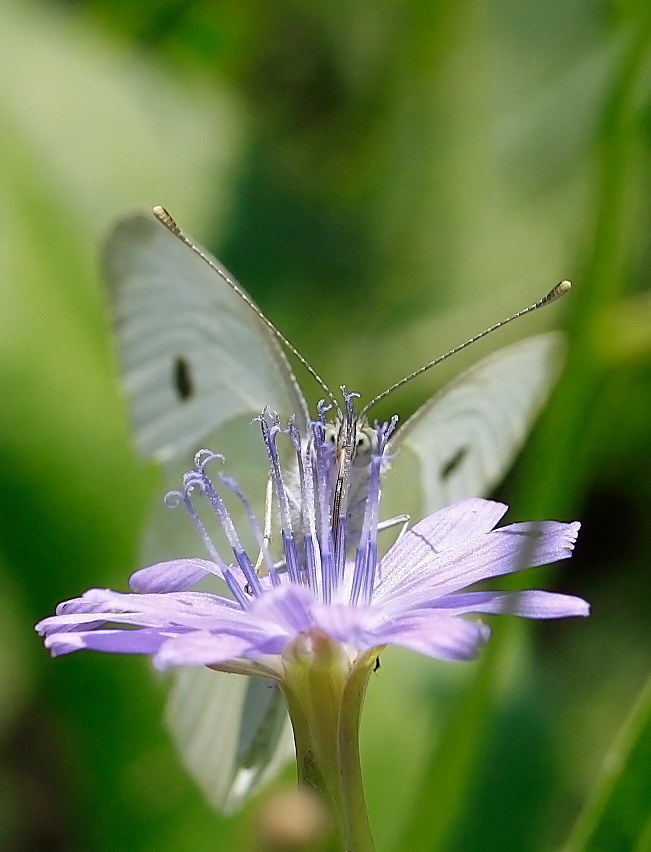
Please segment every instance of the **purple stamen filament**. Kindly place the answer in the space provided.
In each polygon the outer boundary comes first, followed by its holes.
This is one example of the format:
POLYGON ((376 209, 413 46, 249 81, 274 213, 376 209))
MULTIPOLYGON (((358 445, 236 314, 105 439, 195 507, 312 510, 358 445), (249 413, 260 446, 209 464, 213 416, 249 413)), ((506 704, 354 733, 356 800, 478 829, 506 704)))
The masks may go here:
MULTIPOLYGON (((358 426, 355 419, 353 395, 342 388, 345 405, 345 418, 336 447, 327 439, 324 404, 320 405, 318 418, 310 424, 310 435, 304 438, 291 420, 286 431, 295 450, 300 491, 300 535, 297 541, 292 522, 290 503, 277 445, 278 435, 282 433, 277 415, 267 412, 258 418, 268 456, 280 518, 287 579, 293 583, 306 585, 326 603, 330 603, 344 580, 347 550, 350 546, 347 521, 349 487, 358 426)), ((217 456, 203 449, 195 457, 195 469, 184 476, 184 491, 170 494, 177 502, 182 500, 188 510, 234 599, 243 610, 248 608, 251 598, 263 593, 264 587, 242 545, 228 509, 204 467, 217 456), (244 581, 238 581, 232 569, 221 558, 190 497, 193 489, 198 489, 208 498, 230 545, 244 581)), ((382 461, 387 442, 395 426, 395 418, 390 422, 376 427, 377 442, 370 460, 368 476, 368 491, 360 540, 356 552, 349 600, 351 605, 370 603, 376 578, 377 558, 377 535, 382 461)), ((220 481, 236 495, 244 507, 269 570, 271 585, 278 586, 283 582, 266 547, 260 526, 250 505, 233 480, 222 476, 220 481)))

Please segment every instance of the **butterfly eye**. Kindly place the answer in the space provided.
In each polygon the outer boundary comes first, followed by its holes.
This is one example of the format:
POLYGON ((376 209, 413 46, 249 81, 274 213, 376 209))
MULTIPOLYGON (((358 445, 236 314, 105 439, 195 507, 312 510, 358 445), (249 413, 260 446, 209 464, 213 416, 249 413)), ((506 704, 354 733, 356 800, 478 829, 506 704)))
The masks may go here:
POLYGON ((373 450, 375 434, 367 428, 358 429, 356 441, 356 450, 355 448, 356 457, 366 460, 371 454, 373 450))
POLYGON ((338 428, 333 424, 330 423, 326 425, 326 441, 334 446, 337 444, 338 428))
POLYGON ((191 369, 188 361, 180 356, 175 359, 174 366, 173 381, 175 389, 180 400, 184 401, 190 398, 194 393, 194 386, 191 369))

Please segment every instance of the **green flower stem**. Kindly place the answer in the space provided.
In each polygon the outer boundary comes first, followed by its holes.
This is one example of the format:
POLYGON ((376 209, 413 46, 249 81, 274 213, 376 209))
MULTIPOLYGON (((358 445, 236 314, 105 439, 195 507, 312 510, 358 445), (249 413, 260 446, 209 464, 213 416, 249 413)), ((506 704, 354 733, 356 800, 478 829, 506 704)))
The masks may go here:
POLYGON ((347 804, 343 814, 347 819, 347 834, 354 850, 374 850, 367 812, 361 770, 359 747, 359 733, 362 707, 371 671, 377 655, 372 653, 369 659, 358 665, 353 669, 346 683, 343 698, 338 737, 342 799, 347 804))
POLYGON ((352 667, 344 649, 320 631, 312 631, 285 656, 285 677, 281 686, 287 701, 295 737, 299 783, 318 791, 329 803, 345 852, 375 852, 369 824, 362 781, 359 751, 359 727, 364 696, 376 653, 370 653, 352 667))

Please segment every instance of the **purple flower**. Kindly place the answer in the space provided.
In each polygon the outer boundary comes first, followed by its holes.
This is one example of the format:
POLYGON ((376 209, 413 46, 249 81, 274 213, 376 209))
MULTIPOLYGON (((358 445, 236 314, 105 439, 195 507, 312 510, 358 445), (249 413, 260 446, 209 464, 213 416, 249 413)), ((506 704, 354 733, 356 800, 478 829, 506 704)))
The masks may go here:
POLYGON ((291 423, 286 431, 296 452, 297 472, 290 477, 280 464, 277 442, 283 432, 276 416, 259 417, 270 464, 282 534, 283 558, 275 563, 248 504, 233 481, 223 476, 211 480, 206 469, 215 456, 203 450, 196 455, 195 468, 184 477, 183 489, 167 497, 186 506, 208 548, 211 559, 187 558, 158 563, 133 574, 129 594, 98 588, 59 605, 56 615, 43 620, 36 626, 54 657, 84 649, 116 653, 151 654, 157 667, 205 666, 284 681, 288 657, 314 645, 323 636, 343 649, 351 671, 358 664, 368 665, 385 645, 400 645, 433 657, 452 660, 472 660, 490 636, 489 626, 466 615, 503 613, 538 619, 588 615, 589 605, 581 598, 543 591, 467 591, 477 582, 570 557, 580 523, 541 522, 523 523, 496 528, 508 508, 503 504, 476 498, 460 501, 422 520, 400 538, 382 559, 378 558, 378 514, 384 450, 396 421, 375 427, 365 461, 365 487, 369 490, 357 525, 350 509, 349 491, 358 442, 352 395, 346 394, 346 417, 333 443, 323 408, 310 426, 309 440, 291 423), (234 493, 247 510, 267 574, 261 577, 241 543, 222 496, 234 493), (229 565, 221 557, 194 503, 205 498, 210 503, 233 552, 229 565), (227 585, 222 594, 194 589, 196 584, 211 574, 227 585))

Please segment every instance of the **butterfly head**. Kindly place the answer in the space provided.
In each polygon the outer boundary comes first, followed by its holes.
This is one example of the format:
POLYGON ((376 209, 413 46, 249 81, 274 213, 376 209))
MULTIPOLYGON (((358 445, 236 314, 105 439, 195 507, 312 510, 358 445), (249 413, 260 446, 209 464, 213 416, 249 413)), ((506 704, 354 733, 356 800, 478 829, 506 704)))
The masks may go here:
POLYGON ((343 418, 337 417, 334 421, 326 424, 325 432, 326 440, 334 449, 337 454, 342 457, 348 455, 354 467, 363 468, 370 464, 373 454, 377 450, 378 440, 376 431, 369 423, 366 417, 354 417, 351 429, 343 418))

